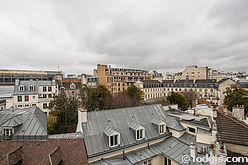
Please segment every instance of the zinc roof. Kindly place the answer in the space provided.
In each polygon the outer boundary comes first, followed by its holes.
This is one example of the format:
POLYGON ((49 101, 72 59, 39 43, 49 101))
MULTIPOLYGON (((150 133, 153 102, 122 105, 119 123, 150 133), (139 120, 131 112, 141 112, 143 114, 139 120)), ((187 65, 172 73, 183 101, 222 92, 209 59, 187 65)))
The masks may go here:
POLYGON ((173 127, 173 129, 180 130, 184 129, 176 119, 168 116, 160 103, 156 105, 143 106, 135 107, 125 108, 110 110, 106 110, 91 112, 87 112, 87 122, 82 124, 83 134, 86 148, 87 152, 89 158, 92 157, 107 153, 127 147, 139 144, 159 138, 167 136, 171 133, 167 130, 165 135, 159 135, 158 130, 151 122, 154 117, 166 123, 168 127, 173 127), (120 133, 120 146, 113 148, 109 148, 108 141, 104 133, 105 129, 111 124, 112 129, 120 133), (145 128, 145 139, 143 140, 137 141, 132 131, 129 126, 132 121, 138 123, 145 128))
MULTIPOLYGON (((12 136, 13 140, 37 140, 46 139, 47 137, 47 127, 46 114, 43 112, 37 107, 28 107, 24 108, 12 109, 8 110, 0 111, 0 127, 15 127, 14 135, 12 136)), ((0 131, 0 141, 3 137, 3 133, 4 132, 0 131)))

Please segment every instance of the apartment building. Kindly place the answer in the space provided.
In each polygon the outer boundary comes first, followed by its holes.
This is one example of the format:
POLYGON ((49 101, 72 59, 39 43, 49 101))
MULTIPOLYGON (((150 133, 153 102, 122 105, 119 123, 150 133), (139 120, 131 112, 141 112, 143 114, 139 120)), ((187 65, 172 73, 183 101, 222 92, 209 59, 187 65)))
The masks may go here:
POLYGON ((97 87, 98 83, 98 79, 96 75, 92 75, 82 74, 77 77, 82 80, 81 81, 82 86, 93 87, 97 87))
POLYGON ((58 87, 55 81, 41 81, 35 80, 23 81, 19 81, 18 78, 15 82, 15 84, 12 102, 9 103, 13 105, 12 106, 8 105, 7 107, 23 107, 36 106, 40 108, 40 109, 48 114, 50 110, 48 109, 50 102, 53 98, 53 96, 57 95, 58 93, 58 87))
POLYGON ((72 98, 77 99, 79 98, 80 90, 82 87, 81 80, 79 79, 65 79, 59 84, 58 88, 59 86, 59 93, 65 93, 68 98, 72 98))
POLYGON ((190 91, 195 92, 198 96, 200 98, 204 98, 208 101, 212 102, 219 105, 223 105, 225 95, 224 93, 227 87, 229 87, 233 84, 237 83, 230 79, 223 79, 217 83, 216 79, 207 79, 201 80, 197 79, 199 80, 165 80, 161 82, 156 80, 143 80, 137 81, 134 85, 140 88, 144 93, 144 100, 170 96, 169 95, 170 93, 175 92, 185 92, 190 91))
POLYGON ((183 72, 182 71, 182 75, 181 79, 184 80, 202 79, 212 79, 212 68, 205 67, 191 66, 187 66, 183 72))
MULTIPOLYGON (((205 116, 195 116, 178 110, 172 111, 165 111, 161 105, 157 104, 158 105, 153 105, 136 107, 124 108, 112 110, 105 110, 92 112, 88 112, 84 109, 79 109, 78 114, 78 124, 77 131, 83 132, 86 151, 88 159, 88 163, 92 165, 107 164, 111 165, 118 164, 132 165, 136 164, 141 165, 171 165, 184 164, 182 157, 185 155, 192 157, 204 156, 211 152, 210 144, 215 145, 211 150, 216 150, 216 139, 213 138, 212 132, 211 119, 205 116)), ((195 164, 192 159, 187 163, 195 164)), ((219 152, 215 152, 215 156, 219 156, 219 152)))
POLYGON ((113 94, 119 92, 121 92, 128 88, 129 86, 133 85, 136 81, 140 80, 153 79, 154 75, 154 73, 153 72, 149 72, 145 70, 134 69, 122 68, 113 68, 109 65, 104 65, 98 64, 97 66, 97 70, 94 71, 98 78, 98 81, 99 85, 105 85, 113 94))

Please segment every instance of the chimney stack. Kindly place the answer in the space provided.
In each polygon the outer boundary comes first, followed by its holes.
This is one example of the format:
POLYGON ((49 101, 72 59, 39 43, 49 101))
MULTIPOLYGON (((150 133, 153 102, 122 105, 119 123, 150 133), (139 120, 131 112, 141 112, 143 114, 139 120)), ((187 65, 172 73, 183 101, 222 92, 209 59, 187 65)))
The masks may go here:
POLYGON ((195 143, 191 143, 190 146, 190 156, 193 158, 195 158, 196 154, 195 149, 195 143))
POLYGON ((15 86, 19 86, 19 79, 15 79, 15 86))
POLYGON ((233 117, 234 117, 239 120, 245 120, 244 115, 244 106, 239 105, 241 106, 236 105, 238 106, 234 107, 233 108, 232 113, 233 117))
POLYGON ((76 132, 82 132, 82 124, 87 122, 87 110, 84 106, 80 106, 78 109, 78 123, 76 132))

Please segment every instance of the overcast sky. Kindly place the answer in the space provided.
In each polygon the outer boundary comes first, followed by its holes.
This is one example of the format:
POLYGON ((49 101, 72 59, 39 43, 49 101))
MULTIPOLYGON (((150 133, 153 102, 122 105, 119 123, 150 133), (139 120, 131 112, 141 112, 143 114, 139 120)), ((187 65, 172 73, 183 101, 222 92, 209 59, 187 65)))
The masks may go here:
POLYGON ((188 65, 208 66, 218 69, 228 71, 248 71, 248 0, 128 0, 0 0, 0 68, 17 69, 57 70, 59 64, 61 70, 67 73, 92 73, 92 69, 99 63, 106 64, 151 70, 156 68, 159 72, 174 71, 172 72, 181 71, 188 65))

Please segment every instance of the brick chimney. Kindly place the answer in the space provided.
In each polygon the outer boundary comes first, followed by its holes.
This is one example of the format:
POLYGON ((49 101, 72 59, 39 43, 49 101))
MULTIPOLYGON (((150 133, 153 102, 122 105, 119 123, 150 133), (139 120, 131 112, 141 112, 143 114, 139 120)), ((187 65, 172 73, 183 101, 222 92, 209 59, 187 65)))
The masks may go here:
POLYGON ((242 105, 238 106, 238 105, 235 107, 233 107, 232 112, 233 117, 234 117, 239 120, 245 120, 244 115, 244 105, 240 106, 242 105))
POLYGON ((76 132, 82 132, 82 123, 86 123, 87 121, 87 110, 84 106, 80 106, 78 109, 78 123, 76 132))

